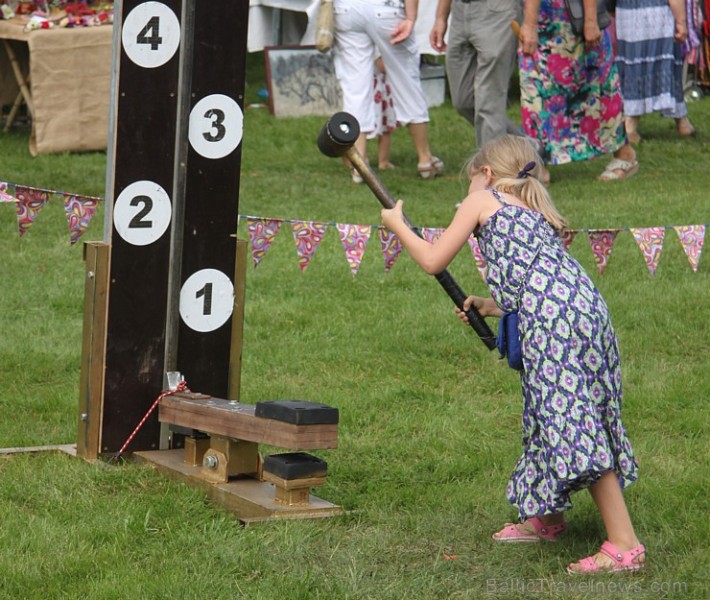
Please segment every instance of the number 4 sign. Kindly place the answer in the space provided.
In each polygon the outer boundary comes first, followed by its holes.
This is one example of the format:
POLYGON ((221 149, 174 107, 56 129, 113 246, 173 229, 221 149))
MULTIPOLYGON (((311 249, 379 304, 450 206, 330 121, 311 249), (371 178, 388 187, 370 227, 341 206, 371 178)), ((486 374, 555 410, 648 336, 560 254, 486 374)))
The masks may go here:
POLYGON ((160 2, 149 1, 138 5, 129 13, 124 22, 122 33, 122 43, 124 51, 135 64, 147 68, 153 68, 161 66, 170 60, 180 45, 180 24, 174 12, 167 6, 160 2))

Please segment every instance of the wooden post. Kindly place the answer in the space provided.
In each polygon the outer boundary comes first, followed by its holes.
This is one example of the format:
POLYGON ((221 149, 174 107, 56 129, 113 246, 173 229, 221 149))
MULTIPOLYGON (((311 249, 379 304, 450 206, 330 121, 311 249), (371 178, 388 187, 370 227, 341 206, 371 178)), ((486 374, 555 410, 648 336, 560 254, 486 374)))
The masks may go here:
POLYGON ((99 242, 89 242, 84 244, 85 278, 85 290, 79 410, 77 447, 77 455, 88 460, 97 459, 100 453, 105 357, 106 330, 108 297, 109 245, 99 242))

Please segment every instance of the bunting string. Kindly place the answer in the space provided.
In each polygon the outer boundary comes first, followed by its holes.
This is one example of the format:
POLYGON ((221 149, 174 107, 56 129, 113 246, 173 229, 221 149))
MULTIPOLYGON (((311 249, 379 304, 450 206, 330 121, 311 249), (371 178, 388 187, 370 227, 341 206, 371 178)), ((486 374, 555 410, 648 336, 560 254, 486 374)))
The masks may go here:
MULTIPOLYGON (((252 252, 252 261, 255 268, 261 263, 286 222, 291 226, 299 266, 302 272, 309 266, 328 229, 333 226, 337 231, 350 273, 357 276, 367 245, 376 230, 385 272, 389 272, 403 250, 400 239, 380 225, 334 223, 244 215, 238 215, 239 222, 245 221, 252 252)), ((690 224, 647 227, 643 228, 633 227, 566 230, 562 236, 562 242, 567 250, 578 235, 586 235, 590 245, 595 265, 601 275, 606 270, 615 241, 621 232, 630 232, 637 244, 650 275, 655 275, 663 249, 667 231, 674 230, 693 272, 697 272, 702 252, 707 224, 690 224)), ((59 197, 63 200, 71 245, 76 244, 88 228, 103 198, 35 187, 0 181, 0 204, 15 204, 19 236, 23 237, 51 198, 59 197)), ((467 241, 480 276, 485 279, 486 263, 475 238, 472 234, 467 241)), ((432 243, 442 235, 443 228, 423 227, 419 229, 423 238, 432 243)))

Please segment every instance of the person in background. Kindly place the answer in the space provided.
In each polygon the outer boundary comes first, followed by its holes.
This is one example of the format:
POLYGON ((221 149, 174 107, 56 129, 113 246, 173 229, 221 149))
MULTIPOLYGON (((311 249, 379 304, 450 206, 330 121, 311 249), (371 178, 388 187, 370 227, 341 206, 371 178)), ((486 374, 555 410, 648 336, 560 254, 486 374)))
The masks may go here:
POLYGON ((626 132, 631 143, 637 143, 642 139, 637 129, 641 115, 659 112, 664 116, 674 119, 678 133, 682 138, 693 135, 695 130, 688 118, 688 113, 684 98, 683 79, 683 61, 682 44, 688 37, 685 0, 617 0, 615 15, 617 42, 616 63, 620 76, 626 132))
MULTIPOLYGON (((508 524, 492 536, 497 543, 556 542, 566 530, 565 514, 572 508, 571 497, 577 491, 588 489, 604 523, 607 537, 599 552, 567 566, 569 574, 591 574, 640 570, 644 566, 645 549, 637 537, 621 491, 639 477, 633 451, 622 422, 622 388, 619 351, 607 304, 583 267, 565 250, 560 234, 567 225, 539 178, 541 159, 527 138, 505 135, 488 142, 468 163, 469 190, 448 227, 434 243, 418 237, 404 222, 401 199, 390 209, 381 210, 382 223, 399 239, 414 261, 430 275, 443 271, 474 234, 488 266, 486 280, 492 297, 468 296, 463 309, 474 306, 482 316, 500 317, 504 311, 517 312, 523 368, 521 379, 523 400, 522 451, 506 489, 507 500, 517 508, 519 524, 508 524)), ((456 309, 461 319, 467 321, 465 313, 456 309)))
POLYGON ((453 107, 474 127, 477 147, 506 133, 517 134, 520 129, 508 118, 506 110, 509 86, 516 64, 516 37, 509 25, 520 17, 520 0, 438 0, 434 26, 430 33, 430 45, 438 52, 446 52, 446 71, 453 107), (444 39, 449 29, 448 45, 444 39))
MULTIPOLYGON (((397 127, 397 121, 391 87, 387 80, 382 59, 378 57, 375 62, 375 67, 373 81, 373 88, 376 117, 375 124, 375 130, 366 134, 366 139, 377 139, 378 145, 378 170, 389 170, 397 168, 390 160, 391 156, 392 133, 397 127)), ((352 169, 352 178, 354 183, 363 183, 363 178, 352 166, 345 156, 343 160, 347 167, 352 169)))
POLYGON ((594 158, 606 154, 613 154, 612 158, 599 178, 604 181, 620 180, 637 174, 639 167, 635 151, 626 138, 622 108, 623 103, 618 72, 614 62, 611 36, 608 29, 600 30, 597 19, 596 0, 583 0, 586 6, 583 35, 574 32, 563 0, 524 0, 524 20, 520 29, 520 44, 519 55, 522 123, 525 133, 538 141, 545 161, 555 165, 594 158))
POLYGON ((334 0, 333 6, 335 31, 333 52, 335 72, 343 93, 343 110, 353 115, 360 123, 361 133, 354 146, 362 156, 366 158, 367 134, 377 130, 376 113, 373 99, 372 66, 377 56, 381 56, 391 86, 398 123, 407 125, 417 156, 417 171, 423 179, 432 179, 444 171, 444 162, 431 153, 428 136, 429 112, 420 77, 420 55, 413 31, 418 9, 418 0, 334 0))

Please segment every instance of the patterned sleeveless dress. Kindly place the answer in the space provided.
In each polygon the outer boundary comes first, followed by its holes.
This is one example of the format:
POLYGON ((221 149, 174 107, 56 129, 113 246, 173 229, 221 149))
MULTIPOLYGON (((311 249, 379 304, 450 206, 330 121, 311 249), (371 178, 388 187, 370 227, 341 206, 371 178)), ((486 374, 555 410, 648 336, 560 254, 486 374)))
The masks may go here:
POLYGON ((571 508, 570 493, 591 486, 605 471, 614 470, 623 489, 638 478, 637 465, 621 420, 622 389, 619 353, 607 306, 596 287, 579 263, 566 252, 558 235, 539 212, 507 204, 497 191, 489 188, 502 207, 475 233, 488 266, 487 282, 496 304, 505 311, 518 311, 524 370, 521 374, 523 401, 522 434, 523 450, 508 484, 506 494, 509 502, 518 507, 520 521, 536 516, 560 513, 571 508))

